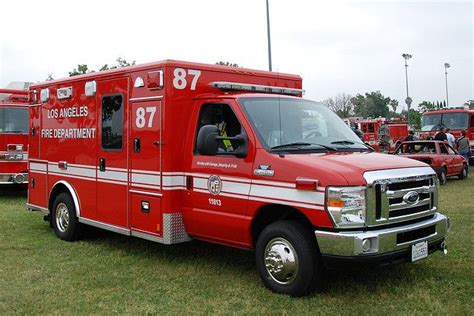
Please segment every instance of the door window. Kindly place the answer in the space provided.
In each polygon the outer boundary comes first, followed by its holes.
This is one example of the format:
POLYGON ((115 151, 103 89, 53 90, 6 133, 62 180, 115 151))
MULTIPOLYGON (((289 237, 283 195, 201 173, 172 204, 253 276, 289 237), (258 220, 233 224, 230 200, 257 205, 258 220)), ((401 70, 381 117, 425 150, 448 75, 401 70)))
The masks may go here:
POLYGON ((449 154, 447 149, 445 145, 446 144, 441 143, 439 144, 440 148, 441 154, 449 154))
POLYGON ((123 99, 122 95, 113 95, 109 96, 104 96, 102 99, 102 106, 101 110, 102 118, 102 148, 105 150, 121 150, 123 145, 123 99))
MULTIPOLYGON (((229 105, 225 104, 204 104, 201 108, 199 116, 199 122, 196 137, 201 127, 208 125, 215 125, 219 130, 220 136, 227 137, 235 137, 235 136, 243 133, 243 129, 235 114, 229 105)), ((237 150, 239 146, 239 142, 234 140, 227 140, 219 140, 218 147, 218 153, 231 153, 237 150)), ((196 147, 194 152, 197 153, 196 147)))

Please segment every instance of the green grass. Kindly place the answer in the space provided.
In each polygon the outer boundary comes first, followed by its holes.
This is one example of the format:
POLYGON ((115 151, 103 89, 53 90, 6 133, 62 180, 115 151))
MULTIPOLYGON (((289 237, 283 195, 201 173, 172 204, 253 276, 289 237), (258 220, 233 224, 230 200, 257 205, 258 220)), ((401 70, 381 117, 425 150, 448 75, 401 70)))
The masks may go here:
POLYGON ((440 209, 451 218, 452 229, 448 239, 449 254, 445 257, 440 251, 414 264, 409 263, 374 269, 359 269, 348 271, 331 271, 329 279, 329 286, 326 292, 299 299, 273 293, 265 289, 256 272, 253 253, 195 241, 178 245, 167 246, 90 228, 80 242, 70 243, 57 239, 40 213, 25 211, 25 194, 19 192, 0 195, 0 314, 104 314, 117 313, 124 314, 167 313, 180 314, 227 313, 278 314, 405 314, 409 313, 430 314, 473 314, 474 305, 473 222, 474 172, 468 180, 451 180, 440 190, 440 209))

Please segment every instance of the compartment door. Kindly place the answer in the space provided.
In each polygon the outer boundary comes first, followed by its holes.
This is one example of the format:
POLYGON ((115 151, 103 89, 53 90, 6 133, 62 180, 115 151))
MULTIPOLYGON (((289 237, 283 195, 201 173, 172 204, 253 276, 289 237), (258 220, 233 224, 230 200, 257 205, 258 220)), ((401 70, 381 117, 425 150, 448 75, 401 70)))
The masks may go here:
POLYGON ((136 232, 150 234, 156 236, 162 236, 161 189, 161 140, 162 110, 161 101, 158 97, 155 101, 137 102, 132 102, 130 108, 131 127, 129 153, 131 163, 130 172, 130 189, 129 189, 131 205, 131 228, 136 232))
POLYGON ((118 79, 99 81, 97 85, 97 103, 100 107, 97 116, 97 120, 99 123, 99 137, 97 169, 97 219, 101 222, 125 228, 129 228, 128 199, 128 110, 128 81, 126 77, 118 79))

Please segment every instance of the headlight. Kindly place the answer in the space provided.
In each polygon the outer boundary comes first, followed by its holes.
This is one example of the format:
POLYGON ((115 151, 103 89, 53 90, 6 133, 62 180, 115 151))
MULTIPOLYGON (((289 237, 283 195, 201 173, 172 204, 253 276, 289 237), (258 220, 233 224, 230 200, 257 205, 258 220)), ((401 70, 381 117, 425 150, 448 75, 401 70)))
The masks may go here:
POLYGON ((338 228, 355 227, 362 227, 365 225, 366 211, 366 187, 328 187, 326 198, 326 207, 334 222, 338 228))

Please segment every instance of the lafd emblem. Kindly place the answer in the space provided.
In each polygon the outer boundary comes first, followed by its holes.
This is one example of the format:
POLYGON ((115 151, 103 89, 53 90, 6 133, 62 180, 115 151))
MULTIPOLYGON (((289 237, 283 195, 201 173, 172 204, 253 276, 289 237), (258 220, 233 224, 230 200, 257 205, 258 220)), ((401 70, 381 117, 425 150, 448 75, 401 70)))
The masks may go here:
POLYGON ((208 183, 208 189, 210 193, 214 195, 218 195, 221 191, 222 186, 222 182, 219 176, 213 175, 209 178, 208 183))

